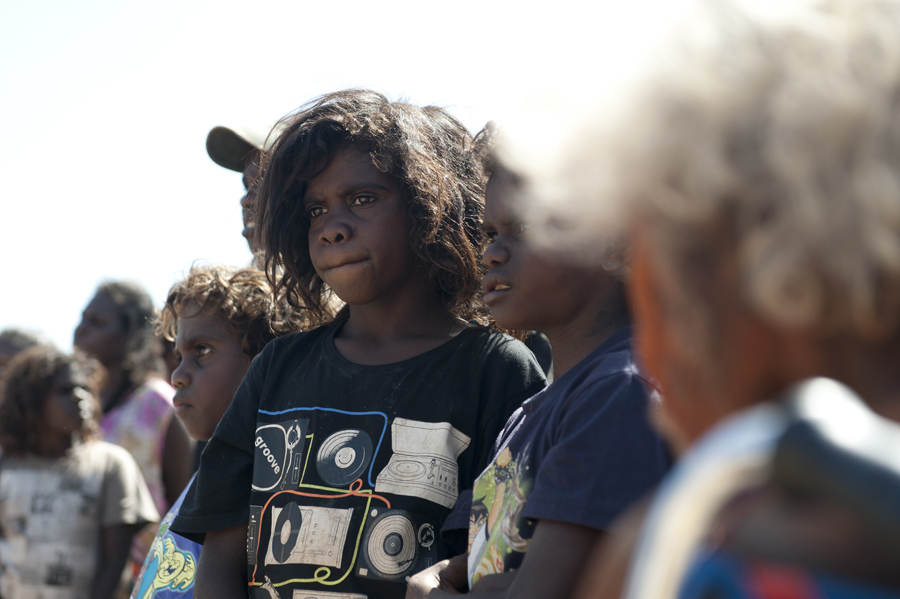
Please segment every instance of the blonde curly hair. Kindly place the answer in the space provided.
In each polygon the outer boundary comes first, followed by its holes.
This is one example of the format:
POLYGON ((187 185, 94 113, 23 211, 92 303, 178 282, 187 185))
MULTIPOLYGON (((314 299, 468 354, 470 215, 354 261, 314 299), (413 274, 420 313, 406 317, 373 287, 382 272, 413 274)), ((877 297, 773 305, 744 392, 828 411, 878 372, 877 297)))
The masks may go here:
POLYGON ((175 284, 170 290, 165 304, 161 310, 157 324, 157 332, 172 342, 176 339, 178 318, 193 316, 202 313, 213 315, 240 341, 243 352, 251 358, 255 357, 269 341, 280 335, 302 331, 316 326, 317 322, 308 311, 293 308, 285 302, 277 302, 274 298, 272 287, 264 272, 253 268, 231 268, 215 265, 194 265, 183 280, 175 284))

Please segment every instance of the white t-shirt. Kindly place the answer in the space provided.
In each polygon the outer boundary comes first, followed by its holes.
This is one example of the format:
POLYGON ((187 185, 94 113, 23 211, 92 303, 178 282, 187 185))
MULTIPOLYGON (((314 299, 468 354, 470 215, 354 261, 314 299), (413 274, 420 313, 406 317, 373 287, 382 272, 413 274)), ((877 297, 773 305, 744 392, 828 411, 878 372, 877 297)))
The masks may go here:
POLYGON ((29 455, 19 456, 4 455, 0 464, 0 593, 3 597, 19 599, 88 599, 100 556, 103 527, 123 524, 141 524, 159 519, 156 508, 138 467, 131 455, 121 447, 101 441, 76 444, 63 458, 49 459, 29 455))

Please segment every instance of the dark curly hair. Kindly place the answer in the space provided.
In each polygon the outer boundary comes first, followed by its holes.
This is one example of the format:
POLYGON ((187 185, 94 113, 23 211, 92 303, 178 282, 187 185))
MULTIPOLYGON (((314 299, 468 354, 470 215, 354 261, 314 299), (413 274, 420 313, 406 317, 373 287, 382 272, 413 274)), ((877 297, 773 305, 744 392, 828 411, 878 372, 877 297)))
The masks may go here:
POLYGON ((467 320, 482 314, 480 295, 482 233, 479 227, 483 212, 484 176, 473 150, 471 135, 461 123, 441 107, 419 107, 400 102, 392 102, 375 91, 352 89, 320 96, 285 118, 277 125, 283 129, 269 152, 264 153, 257 200, 258 243, 266 252, 266 270, 278 295, 295 307, 307 309, 326 321, 330 291, 315 271, 309 255, 307 236, 310 224, 302 205, 308 182, 322 172, 338 150, 350 146, 369 153, 375 166, 395 180, 408 207, 407 216, 410 226, 410 245, 419 262, 425 267, 443 308, 467 320), (282 277, 276 280, 280 268, 285 269, 282 277))
POLYGON ((248 357, 253 358, 275 337, 312 328, 317 322, 309 319, 309 311, 294 309, 285 303, 276 300, 271 286, 264 272, 253 268, 236 269, 213 265, 194 266, 190 270, 184 280, 174 285, 170 290, 165 304, 160 313, 156 331, 170 341, 174 341, 177 331, 177 318, 203 313, 212 315, 240 341, 242 350, 248 357))
POLYGON ((5 454, 16 455, 35 452, 45 403, 59 374, 67 369, 84 375, 88 386, 85 390, 89 393, 92 404, 79 432, 83 441, 101 439, 98 421, 100 410, 96 392, 100 369, 99 363, 79 352, 69 355, 51 346, 36 346, 22 352, 10 363, 1 394, 4 400, 0 404, 0 446, 5 454))
POLYGON ((123 358, 122 366, 128 386, 133 387, 140 385, 153 375, 160 375, 165 372, 162 357, 162 345, 160 339, 156 336, 154 324, 156 317, 156 311, 149 293, 138 283, 126 281, 112 281, 101 284, 98 288, 96 294, 105 294, 110 297, 118 309, 124 331, 127 337, 125 354, 123 358))

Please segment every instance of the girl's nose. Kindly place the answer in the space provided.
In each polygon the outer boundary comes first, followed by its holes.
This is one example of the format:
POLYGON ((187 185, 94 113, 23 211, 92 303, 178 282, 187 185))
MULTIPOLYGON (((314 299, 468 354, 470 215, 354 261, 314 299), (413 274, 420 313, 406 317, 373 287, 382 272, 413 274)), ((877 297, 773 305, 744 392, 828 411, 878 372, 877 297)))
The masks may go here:
POLYGON ((488 268, 494 268, 503 265, 509 260, 510 254, 508 248, 501 241, 495 241, 484 250, 482 258, 483 264, 488 268))
POLYGON ((324 244, 329 245, 345 242, 352 237, 352 228, 342 216, 338 214, 333 215, 329 213, 323 216, 326 220, 320 232, 319 237, 320 242, 324 244))
POLYGON ((190 375, 183 360, 182 360, 172 373, 171 380, 172 385, 177 389, 190 385, 190 375))

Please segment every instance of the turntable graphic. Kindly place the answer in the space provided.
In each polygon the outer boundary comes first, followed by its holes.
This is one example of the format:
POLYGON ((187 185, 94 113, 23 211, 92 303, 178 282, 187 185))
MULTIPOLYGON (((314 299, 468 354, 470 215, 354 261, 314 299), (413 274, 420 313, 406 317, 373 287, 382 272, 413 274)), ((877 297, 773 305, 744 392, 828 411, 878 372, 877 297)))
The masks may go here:
POLYGON ((360 556, 356 572, 357 576, 382 580, 401 580, 434 564, 439 560, 435 542, 436 524, 428 521, 419 522, 413 514, 404 510, 375 508, 368 515, 372 518, 366 524, 360 549, 360 556))
POLYGON ((371 438, 366 432, 356 429, 347 429, 336 432, 325 439, 320 446, 316 458, 316 470, 323 481, 336 487, 345 487, 363 475, 369 467, 373 457, 373 446, 371 438))
POLYGON ((282 422, 262 425, 257 428, 256 433, 252 489, 258 491, 284 490, 286 488, 295 488, 299 485, 303 458, 303 452, 310 421, 306 419, 293 419, 282 422))
POLYGON ((391 425, 393 454, 388 464, 379 474, 376 480, 375 491, 423 498, 448 508, 455 506, 458 493, 458 467, 456 459, 469 445, 471 439, 448 423, 430 423, 398 418, 391 425))

